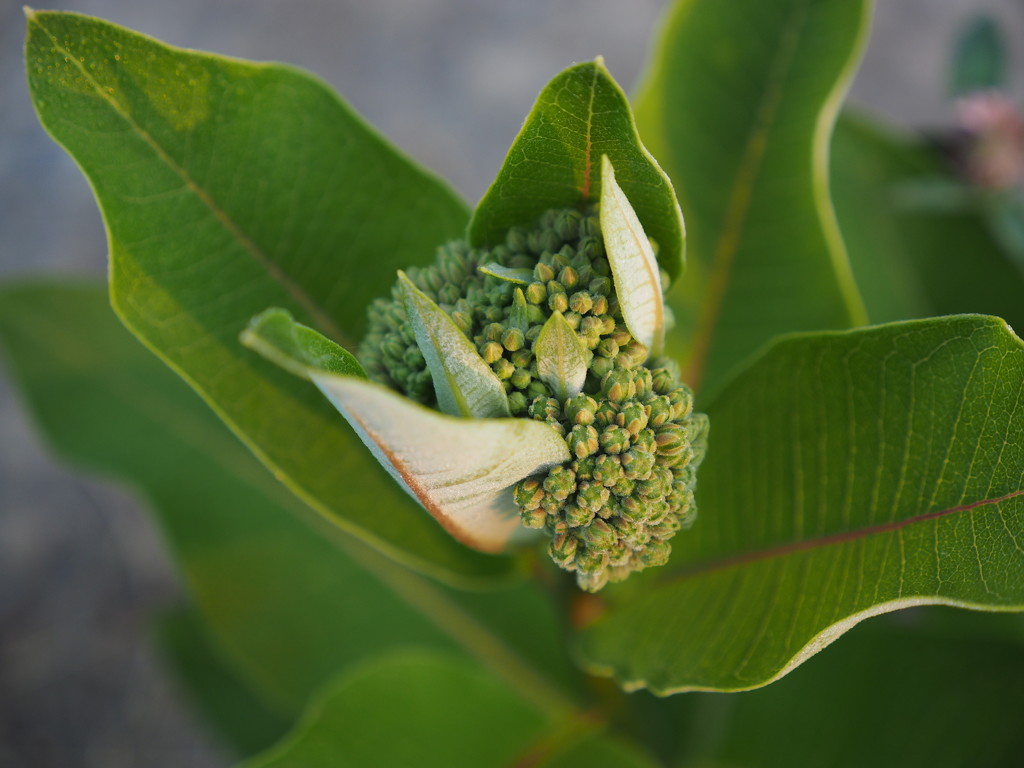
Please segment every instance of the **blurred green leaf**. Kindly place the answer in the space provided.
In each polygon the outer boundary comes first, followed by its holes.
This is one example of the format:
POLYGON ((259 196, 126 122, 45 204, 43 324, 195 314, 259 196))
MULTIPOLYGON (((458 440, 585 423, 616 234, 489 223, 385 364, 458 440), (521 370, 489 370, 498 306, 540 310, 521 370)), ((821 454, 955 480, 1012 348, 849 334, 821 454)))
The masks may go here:
POLYGON ((773 336, 789 331, 843 328, 863 322, 863 311, 834 219, 827 183, 828 142, 835 114, 864 44, 870 2, 863 0, 785 0, 756 3, 731 3, 718 0, 678 0, 667 15, 636 109, 642 136, 674 182, 687 223, 690 264, 681 288, 668 296, 679 325, 668 341, 668 354, 690 364, 684 380, 711 396, 731 370, 773 336))
POLYGON ((950 93, 954 96, 960 96, 971 92, 996 89, 1005 86, 1006 55, 1003 38, 996 20, 986 15, 977 15, 960 32, 955 45, 950 80, 950 93))
POLYGON ((1024 748, 1024 731, 1020 726, 1020 714, 1024 709, 1024 656, 1020 642, 974 638, 993 617, 959 614, 967 621, 959 638, 918 628, 919 615, 909 614, 904 621, 875 622, 856 629, 844 642, 824 652, 811 668, 800 669, 770 688, 734 697, 700 694, 684 698, 686 726, 678 736, 686 754, 680 766, 744 768, 790 768, 799 764, 834 768, 959 768, 963 766, 1018 767, 1024 748))
POLYGON ((62 457, 135 485, 151 503, 211 637, 230 664, 272 709, 289 718, 296 716, 310 695, 341 668, 371 653, 400 644, 461 650, 492 668, 539 705, 561 710, 569 705, 561 690, 573 686, 574 674, 565 656, 562 623, 538 588, 529 585, 477 594, 458 592, 435 585, 326 524, 274 480, 189 389, 132 338, 116 321, 99 286, 36 285, 6 286, 0 293, 0 343, 8 354, 12 372, 42 430, 62 457))
POLYGON ((661 693, 698 689, 745 690, 772 682, 867 617, 909 606, 938 603, 985 610, 1024 610, 1024 442, 1024 344, 997 318, 964 316, 889 325, 842 333, 797 335, 777 342, 747 368, 707 407, 713 433, 696 489, 701 522, 675 538, 669 573, 631 592, 582 636, 582 652, 591 670, 614 675, 629 688, 647 687, 661 693))
POLYGON ((938 210, 906 197, 923 181, 949 177, 943 163, 923 142, 888 131, 865 118, 847 113, 838 123, 832 145, 832 190, 838 216, 854 272, 873 322, 884 322, 940 315, 975 312, 1000 316, 1016 328, 1024 328, 1024 273, 1008 259, 993 238, 976 205, 955 212, 945 205, 938 210))
POLYGON ((601 725, 585 719, 554 721, 545 718, 490 674, 467 662, 428 652, 393 653, 368 661, 331 685, 290 736, 269 752, 244 764, 246 768, 331 768, 342 765, 389 768, 400 766, 426 768, 534 766, 540 768, 587 766, 591 768, 653 768, 653 764, 635 748, 599 735, 601 725))
POLYGON ((247 756, 267 748, 286 733, 291 723, 281 713, 266 707, 259 697, 224 659, 209 637, 201 619, 194 610, 179 609, 163 615, 157 623, 157 640, 166 661, 176 674, 192 703, 236 756, 247 756))
POLYGON ((578 64, 560 73, 543 89, 514 142, 496 178, 479 203, 469 227, 469 240, 475 247, 503 244, 511 227, 532 227, 546 209, 572 208, 599 201, 601 191, 600 176, 601 157, 606 154, 614 166, 617 180, 636 212, 647 235, 658 243, 658 263, 674 279, 682 272, 684 261, 684 228, 676 197, 668 178, 640 142, 629 101, 607 71, 602 60, 578 64))
POLYGON ((317 79, 289 67, 245 62, 173 48, 111 24, 75 14, 29 12, 27 62, 31 95, 43 125, 82 167, 98 199, 109 234, 112 300, 123 321, 159 356, 186 379, 287 486, 330 519, 390 554, 449 579, 490 576, 509 571, 510 561, 478 554, 458 544, 391 481, 335 412, 313 388, 276 369, 239 344, 238 333, 255 314, 278 305, 350 350, 364 330, 364 307, 373 296, 387 294, 397 268, 428 261, 439 243, 462 235, 468 212, 450 190, 393 149, 317 79))

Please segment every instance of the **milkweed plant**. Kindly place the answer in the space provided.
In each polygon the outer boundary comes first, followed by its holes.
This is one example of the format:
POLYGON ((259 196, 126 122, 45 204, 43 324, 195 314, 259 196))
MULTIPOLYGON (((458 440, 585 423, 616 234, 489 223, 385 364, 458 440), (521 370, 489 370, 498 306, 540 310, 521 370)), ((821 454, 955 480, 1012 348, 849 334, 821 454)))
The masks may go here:
MULTIPOLYGON (((112 319, 101 287, 38 282, 11 283, 0 292, 0 337, 27 403, 55 447, 70 459, 131 482, 151 503, 192 597, 160 626, 161 645, 199 708, 248 766, 1012 765, 1022 752, 1024 573, 1024 348, 1007 322, 1024 322, 1024 273, 981 209, 906 205, 915 192, 962 172, 1020 190, 1021 123, 1004 98, 978 87, 959 106, 982 123, 950 164, 949 142, 897 134, 840 106, 868 34, 869 0, 680 0, 669 8, 633 105, 599 58, 567 67, 542 90, 490 187, 474 208, 388 143, 319 80, 296 69, 179 49, 103 21, 71 13, 26 11, 28 84, 41 123, 87 175, 106 223, 110 254, 109 302, 137 342, 112 319), (876 618, 812 661, 813 656, 865 619, 876 618), (1005 614, 984 618, 927 604, 1005 614)), ((989 33, 959 45, 954 72, 975 66, 989 33)))

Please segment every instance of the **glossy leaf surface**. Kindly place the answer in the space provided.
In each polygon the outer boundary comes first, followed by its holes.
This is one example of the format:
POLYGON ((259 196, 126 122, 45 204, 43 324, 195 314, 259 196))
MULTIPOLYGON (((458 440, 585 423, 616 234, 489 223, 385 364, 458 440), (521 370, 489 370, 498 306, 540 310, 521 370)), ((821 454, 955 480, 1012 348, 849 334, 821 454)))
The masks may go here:
POLYGON ((686 218, 690 264, 681 286, 668 295, 679 326, 669 339, 668 354, 690 364, 684 380, 711 396, 722 385, 727 374, 772 337, 785 332, 849 327, 863 320, 863 313, 833 216, 827 184, 828 141, 835 114, 863 45, 870 3, 865 0, 782 0, 778 2, 729 3, 716 0, 677 0, 666 17, 644 85, 637 100, 637 119, 644 140, 672 178, 686 218))
POLYGON ((31 12, 28 23, 27 62, 31 95, 43 125, 82 167, 97 196, 109 236, 112 300, 121 318, 147 345, 185 378, 285 484, 326 517, 401 559, 448 578, 474 578, 509 570, 509 561, 484 557, 460 545, 398 490, 320 394, 241 347, 237 334, 255 314, 279 305, 344 347, 352 348, 364 330, 366 303, 389 290, 396 268, 429 261, 437 245, 462 233, 468 212, 449 189, 394 150, 318 80, 291 67, 250 63, 174 48, 108 23, 75 14, 31 12))
POLYGON ((507 396, 500 380, 480 356, 474 343, 462 332, 449 315, 413 284, 403 272, 399 277, 406 314, 433 380, 439 409, 449 415, 480 418, 496 418, 510 415, 507 396))
MULTIPOLYGON (((277 338, 307 338, 314 352, 330 342, 303 328, 288 336, 278 327, 291 321, 282 310, 271 310, 256 318, 242 337, 253 348, 270 350, 269 358, 278 361, 294 353, 283 365, 291 371, 307 366, 301 375, 310 379, 347 419, 368 448, 392 477, 458 540, 482 552, 500 552, 514 542, 530 538, 530 532, 519 524, 519 512, 512 498, 512 487, 525 477, 542 472, 571 458, 564 439, 547 425, 530 419, 496 418, 456 418, 422 406, 385 387, 356 376, 339 375, 307 364, 314 354, 299 346, 293 349, 273 346, 277 338)), ((477 355, 471 345, 445 314, 444 318, 429 317, 426 322, 468 343, 466 354, 477 355)), ((489 367, 477 356, 481 366, 493 377, 489 367)), ((506 396, 498 383, 501 399, 506 396)))
POLYGON ((567 700, 560 690, 572 684, 558 617, 536 587, 520 586, 475 594, 443 588, 399 565, 324 522, 275 481, 193 392, 118 324, 101 287, 40 285, 9 286, 0 291, 0 345, 42 431, 61 455, 89 469, 130 483, 149 500, 198 610, 226 663, 270 709, 290 721, 299 713, 310 695, 341 669, 367 655, 395 646, 419 645, 460 651, 481 661, 541 708, 565 709, 567 700))
POLYGON ((276 748, 244 764, 244 768, 332 768, 339 765, 368 766, 414 766, 428 768, 529 766, 539 768, 566 768, 586 765, 590 768, 653 768, 653 763, 634 747, 601 736, 598 729, 584 721, 550 721, 477 666, 436 654, 414 653, 388 655, 365 663, 332 685, 295 731, 276 748))
POLYGON ((600 200, 600 164, 602 155, 607 155, 616 169, 618 182, 636 210, 645 231, 659 244, 658 261, 674 280, 683 270, 685 232, 676 196, 665 174, 640 142, 630 106, 622 90, 610 76, 601 59, 573 66, 556 76, 541 93, 509 151, 496 179, 479 203, 469 227, 469 239, 475 247, 503 244, 508 230, 515 226, 531 228, 547 209, 582 207, 600 200))
POLYGON ((713 435, 696 487, 701 522, 675 538, 669 573, 642 586, 585 633, 581 648, 592 669, 615 674, 624 684, 664 693, 694 689, 741 690, 761 686, 790 671, 865 617, 929 602, 1000 611, 1024 610, 1024 378, 1024 345, 998 318, 959 316, 831 334, 793 336, 770 347, 707 407, 713 435))

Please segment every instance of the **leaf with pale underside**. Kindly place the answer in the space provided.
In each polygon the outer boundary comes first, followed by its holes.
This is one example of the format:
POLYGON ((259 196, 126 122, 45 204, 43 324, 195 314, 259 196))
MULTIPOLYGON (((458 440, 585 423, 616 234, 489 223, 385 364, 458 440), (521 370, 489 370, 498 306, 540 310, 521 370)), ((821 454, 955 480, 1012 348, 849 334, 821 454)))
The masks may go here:
POLYGON ((484 418, 496 418, 510 415, 507 396, 500 380, 480 356, 474 344, 458 327, 447 313, 415 286, 403 272, 398 273, 406 314, 420 350, 431 374, 439 408, 444 412, 454 416, 484 418))
POLYGON ((503 244, 511 227, 534 227, 546 209, 582 208, 600 200, 599 162, 602 155, 608 155, 618 172, 618 181, 633 204, 646 232, 659 244, 658 261, 673 280, 683 272, 685 248, 685 230, 676 195, 665 173, 640 141, 628 100, 600 59, 575 65, 556 76, 542 91, 514 141, 494 182, 478 204, 468 228, 468 239, 474 247, 487 247, 503 244))
POLYGON ((625 322, 631 334, 654 354, 660 353, 664 342, 666 320, 659 268, 653 249, 631 204, 617 183, 611 162, 605 154, 602 158, 602 190, 600 204, 600 224, 608 261, 612 272, 617 299, 625 322))
POLYGON ((551 388, 558 399, 563 401, 578 394, 583 388, 587 373, 587 351, 580 341, 576 333, 565 319, 561 312, 555 311, 545 323, 534 343, 533 352, 541 380, 551 388))
POLYGON ((507 282, 509 282, 519 285, 527 285, 533 281, 533 270, 526 268, 515 268, 505 267, 496 263, 487 263, 478 267, 478 271, 486 275, 492 276, 507 282))
MULTIPOLYGON (((290 724, 299 716, 311 695, 341 670, 364 658, 394 647, 427 647, 462 653, 477 660, 542 710, 566 710, 577 674, 563 654, 564 624, 554 604, 531 580, 480 592, 457 591, 413 572, 324 520, 276 481, 190 388, 131 336, 111 311, 104 285, 39 284, 0 286, 0 357, 45 440, 61 458, 95 474, 129 485, 145 501, 219 658, 250 688, 251 707, 264 705, 290 724)), ((392 509, 377 504, 373 487, 349 480, 359 501, 385 517, 392 509)), ((213 691, 227 715, 253 724, 251 716, 230 706, 224 690, 213 691)), ((436 526, 412 500, 408 502, 419 517, 436 526)))
POLYGON ((241 61, 172 47, 104 21, 70 13, 29 12, 26 58, 30 93, 42 124, 79 164, 97 196, 109 237, 111 302, 126 325, 204 397, 213 409, 290 490, 329 520, 409 564, 449 580, 471 581, 512 569, 513 562, 484 557, 456 543, 395 486, 325 400, 305 383, 267 364, 238 343, 238 333, 258 312, 277 305, 343 346, 353 349, 366 328, 366 304, 391 289, 396 269, 430 261, 437 245, 463 235, 469 212, 447 186, 399 153, 319 80, 292 67, 241 61))
POLYGON ((673 559, 661 574, 640 575, 629 601, 616 606, 584 635, 582 651, 591 669, 614 675, 630 688, 647 687, 660 693, 698 689, 741 690, 765 685, 790 671, 864 618, 905 607, 935 603, 1002 612, 1024 608, 1024 345, 999 318, 956 316, 838 333, 794 336, 777 342, 732 381, 706 409, 714 434, 696 486, 700 523, 673 539, 673 559))
MULTIPOLYGON (((529 537, 529 531, 519 525, 518 511, 512 498, 512 486, 522 479, 570 459, 564 439, 544 423, 528 419, 469 419, 452 417, 421 406, 391 390, 358 377, 340 375, 308 365, 308 355, 302 354, 286 363, 289 370, 304 368, 304 373, 337 408, 390 475, 461 543, 483 552, 499 552, 529 537)), ((269 318, 274 324, 274 339, 282 335, 277 325, 281 317, 280 311, 259 316, 243 336, 244 343, 258 351, 275 342, 262 334, 261 319, 269 318)), ((270 358, 276 361, 290 353, 289 348, 276 347, 270 358)), ((318 350, 326 340, 316 340, 318 350)), ((294 338, 310 339, 305 333, 294 338)))

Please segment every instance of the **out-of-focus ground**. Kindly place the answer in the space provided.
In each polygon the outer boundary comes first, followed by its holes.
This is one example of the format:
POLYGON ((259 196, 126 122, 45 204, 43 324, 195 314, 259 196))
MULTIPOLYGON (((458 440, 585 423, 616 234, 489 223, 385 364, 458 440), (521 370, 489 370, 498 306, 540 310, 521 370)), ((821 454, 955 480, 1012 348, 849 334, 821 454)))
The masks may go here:
MULTIPOLYGON (((159 610, 181 599, 181 588, 155 530, 139 506, 125 493, 56 465, 22 413, 18 399, 0 369, 0 768, 84 767, 215 768, 231 761, 194 720, 149 645, 150 622, 159 610)), ((561 0, 373 0, 177 0, 172 3, 119 0, 67 0, 61 8, 97 15, 179 45, 248 58, 291 62, 318 73, 396 144, 455 184, 468 200, 477 200, 493 176, 534 97, 550 77, 570 63, 603 54, 613 75, 628 88, 637 81, 663 0, 561 0)), ((102 275, 105 256, 104 233, 87 185, 70 159, 47 138, 36 122, 25 88, 21 60, 25 24, 18 2, 0 0, 0 280, 38 273, 102 275)), ((882 0, 876 12, 873 37, 851 93, 853 103, 903 126, 939 125, 950 117, 945 88, 949 51, 956 32, 971 14, 987 10, 999 16, 1010 40, 1024 41, 1024 1, 1012 0, 882 0)), ((1013 62, 1017 97, 1024 91, 1024 50, 1018 45, 1013 62)))

